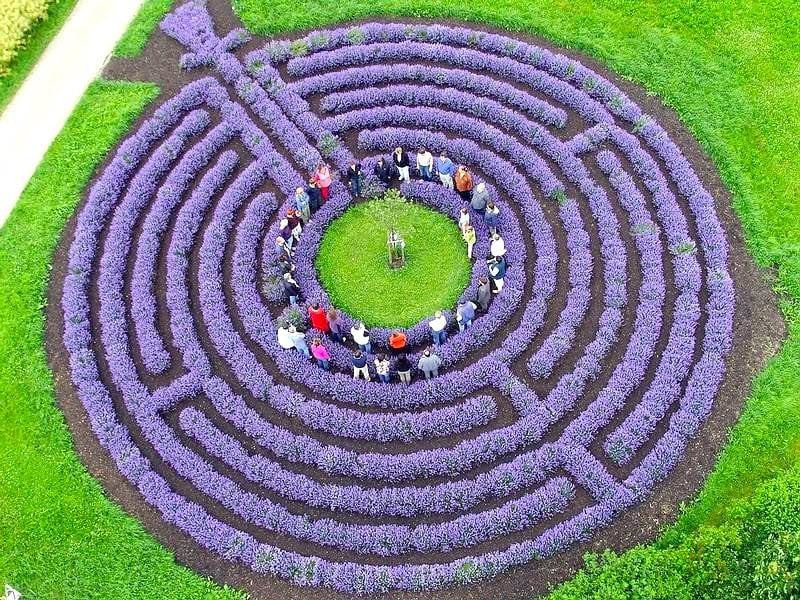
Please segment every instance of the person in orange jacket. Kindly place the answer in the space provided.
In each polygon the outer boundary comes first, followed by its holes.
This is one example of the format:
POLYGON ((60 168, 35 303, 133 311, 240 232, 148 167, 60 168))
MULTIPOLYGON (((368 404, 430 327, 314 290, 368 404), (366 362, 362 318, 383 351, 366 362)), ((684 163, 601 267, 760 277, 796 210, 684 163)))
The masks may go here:
POLYGON ((455 186, 456 190, 459 194, 464 202, 468 203, 470 202, 473 186, 473 179, 471 174, 467 168, 463 165, 459 165, 454 177, 455 186))
POLYGON ((399 330, 395 330, 389 335, 388 342, 389 346, 392 351, 392 353, 396 355, 402 352, 406 348, 407 342, 407 337, 405 333, 399 330))

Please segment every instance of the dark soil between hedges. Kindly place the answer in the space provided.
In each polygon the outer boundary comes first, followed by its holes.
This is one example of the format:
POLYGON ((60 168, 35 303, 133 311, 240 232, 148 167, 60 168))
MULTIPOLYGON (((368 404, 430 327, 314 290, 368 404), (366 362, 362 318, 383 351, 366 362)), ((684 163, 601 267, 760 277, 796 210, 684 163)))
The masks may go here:
MULTIPOLYGON (((737 297, 733 350, 728 360, 728 371, 710 417, 668 479, 657 486, 647 501, 633 508, 607 528, 596 532, 591 542, 575 546, 551 558, 521 566, 491 580, 470 586, 420 594, 392 593, 391 598, 439 599, 530 598, 546 592, 552 585, 569 578, 581 565, 583 553, 611 548, 620 551, 651 540, 678 516, 680 503, 691 499, 702 485, 726 441, 728 429, 737 421, 754 377, 778 349, 786 331, 771 285, 771 273, 757 269, 745 246, 742 229, 731 207, 731 199, 713 164, 673 112, 643 90, 615 76, 592 58, 556 47, 545 40, 526 35, 513 35, 574 58, 610 79, 658 121, 682 149, 706 187, 718 202, 716 207, 731 244, 729 267, 736 287, 737 297)), ((163 521, 159 512, 145 502, 137 490, 119 473, 115 464, 92 432, 86 415, 71 381, 68 356, 62 341, 63 319, 60 307, 61 292, 76 219, 74 215, 67 224, 55 254, 46 312, 46 344, 55 384, 58 402, 70 426, 77 452, 92 475, 101 481, 108 496, 143 523, 144 527, 174 553, 178 562, 219 582, 247 590, 254 598, 321 599, 348 597, 330 590, 301 588, 275 578, 260 575, 205 550, 182 531, 163 521)), ((176 43, 157 30, 141 58, 136 60, 112 59, 105 72, 106 78, 153 81, 161 86, 162 94, 134 127, 138 126, 163 101, 202 73, 184 73, 177 68, 181 50, 176 43)), ((226 0, 212 0, 209 5, 220 33, 240 25, 226 0)), ((591 236, 593 254, 598 258, 598 241, 591 219, 586 224, 591 236)), ((566 295, 562 263, 560 259, 559 285, 553 298, 566 295)), ((488 31, 507 33, 481 24, 457 23, 488 31)), ((630 334, 629 323, 617 346, 623 346, 630 334)), ((599 291, 595 274, 592 289, 594 299, 599 291)), ((639 289, 632 269, 631 290, 639 289)), ((567 366, 576 359, 572 354, 561 363, 567 366)), ((376 20, 418 22, 406 19, 393 18, 376 20)), ((604 186, 614 205, 615 193, 604 186)), ((256 48, 260 43, 252 42, 244 51, 256 48)), ((542 330, 549 333, 552 318, 542 330)), ((576 345, 586 344, 586 338, 576 341, 576 345)), ((546 393, 547 382, 540 384, 546 393)), ((529 260, 536 256, 529 250, 529 260)), ((107 161, 97 170, 99 175, 107 161)))

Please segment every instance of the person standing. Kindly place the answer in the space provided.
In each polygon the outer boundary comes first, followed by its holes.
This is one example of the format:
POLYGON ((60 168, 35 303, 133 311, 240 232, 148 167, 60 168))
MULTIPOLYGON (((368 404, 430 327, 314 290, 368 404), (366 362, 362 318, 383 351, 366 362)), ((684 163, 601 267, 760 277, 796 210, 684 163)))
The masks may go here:
POLYGON ((292 251, 291 247, 286 241, 284 237, 278 236, 275 241, 276 248, 281 254, 286 256, 289 261, 291 261, 292 251))
POLYGON ((282 349, 287 350, 294 349, 295 347, 292 337, 288 329, 284 324, 280 324, 277 330, 277 340, 279 344, 282 349))
POLYGON ((409 171, 410 161, 407 152, 401 147, 397 147, 393 153, 392 156, 395 167, 399 172, 399 181, 410 182, 410 175, 409 171))
POLYGON ((312 342, 311 347, 311 351, 319 366, 327 371, 330 370, 330 354, 326 347, 323 344, 321 338, 315 338, 312 342))
POLYGON ((322 195, 320 190, 314 177, 312 177, 305 191, 309 198, 309 206, 311 214, 315 213, 320 207, 322 203, 322 195))
POLYGON ((498 206, 491 201, 486 204, 486 209, 484 215, 484 221, 491 235, 498 233, 497 227, 498 229, 499 214, 500 210, 498 206))
POLYGON ((496 294, 500 292, 504 285, 504 278, 506 271, 506 262, 503 256, 493 257, 488 260, 488 265, 489 273, 495 288, 494 293, 496 294))
POLYGON ((330 169, 326 163, 320 163, 314 173, 313 179, 321 194, 322 203, 324 204, 329 199, 330 187, 332 183, 332 177, 330 169))
POLYGON ((294 306, 297 305, 300 289, 291 271, 283 274, 283 286, 288 298, 290 305, 294 306))
POLYGON ((409 384, 411 381, 411 372, 412 366, 406 355, 402 354, 398 359, 395 366, 400 380, 402 383, 409 384))
POLYGON ((470 215, 468 210, 466 206, 461 209, 459 215, 459 227, 462 233, 463 234, 466 227, 470 225, 470 215))
POLYGON ((345 341, 344 330, 344 324, 340 314, 335 308, 331 307, 328 311, 327 315, 327 319, 329 326, 332 339, 338 343, 342 343, 345 341))
POLYGON ((376 372, 380 381, 384 383, 388 383, 390 379, 390 362, 387 357, 383 354, 379 354, 374 361, 376 372))
POLYGON ((440 346, 446 340, 446 332, 447 320, 441 311, 437 311, 434 316, 434 317, 429 323, 433 341, 436 346, 440 346))
POLYGON ((329 332, 330 328, 326 313, 326 311, 317 303, 312 304, 308 309, 308 314, 313 328, 323 333, 329 332))
POLYGON ((294 249, 299 241, 303 226, 303 222, 299 213, 293 209, 288 209, 286 217, 287 225, 291 233, 293 239, 292 246, 294 249))
POLYGON ((299 351, 308 358, 311 356, 304 333, 297 330, 293 325, 289 325, 288 332, 292 341, 293 347, 299 351))
POLYGON ((373 171, 378 180, 387 186, 390 184, 392 173, 392 168, 390 164, 382 157, 380 157, 375 165, 373 171))
POLYGON ((467 245, 467 249, 468 259, 472 260, 474 246, 477 240, 477 236, 475 230, 471 225, 467 225, 463 233, 463 238, 467 245))
POLYGON ((472 301, 463 301, 457 306, 456 317, 459 329, 462 332, 470 327, 475 316, 475 311, 477 307, 472 301))
POLYGON ((351 329, 351 333, 354 343, 358 345, 362 352, 367 354, 371 353, 371 344, 368 330, 364 326, 363 322, 360 321, 355 323, 351 329))
POLYGON ((484 182, 480 182, 475 186, 470 203, 472 209, 481 214, 485 212, 486 207, 489 200, 489 195, 484 182))
POLYGON ((310 205, 310 199, 304 188, 298 187, 296 190, 294 200, 296 210, 305 225, 310 219, 311 214, 310 205))
POLYGON ((492 237, 490 248, 490 252, 493 257, 500 257, 505 256, 506 250, 503 238, 496 232, 492 237))
POLYGON ((455 170, 454 181, 455 189, 461 197, 463 201, 469 203, 471 199, 473 187, 473 179, 471 174, 464 165, 460 165, 456 171, 455 170))
POLYGON ((355 199, 361 196, 362 182, 362 168, 360 163, 352 160, 346 171, 346 178, 352 194, 355 199))
POLYGON ((428 181, 432 181, 434 163, 434 159, 432 155, 426 148, 422 147, 417 154, 417 167, 423 180, 428 181))
POLYGON ((370 377, 367 365, 367 356, 359 349, 354 352, 352 357, 353 373, 353 379, 358 379, 361 375, 366 381, 370 381, 370 377))
POLYGON ((426 349, 420 358, 418 363, 418 367, 424 374, 426 379, 430 379, 438 376, 438 371, 441 364, 441 360, 437 355, 426 349))
POLYGON ((394 330, 389 336, 388 340, 388 344, 392 352, 392 353, 396 355, 405 350, 407 343, 407 337, 405 333, 399 330, 394 330))
POLYGON ((487 312, 491 299, 491 285, 488 278, 483 276, 479 279, 477 291, 477 303, 482 312, 487 312))
POLYGON ((440 156, 436 161, 436 168, 439 175, 439 178, 443 186, 447 189, 454 190, 454 182, 453 178, 456 171, 456 168, 454 164, 447 156, 445 152, 441 152, 440 156))

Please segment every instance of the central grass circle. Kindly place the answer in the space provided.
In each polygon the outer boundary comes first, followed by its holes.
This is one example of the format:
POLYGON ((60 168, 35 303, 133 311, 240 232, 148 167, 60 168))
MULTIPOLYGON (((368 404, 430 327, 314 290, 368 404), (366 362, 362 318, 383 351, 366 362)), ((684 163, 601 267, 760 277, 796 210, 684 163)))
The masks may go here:
POLYGON ((456 222, 443 214, 393 195, 361 203, 350 208, 330 225, 324 235, 316 261, 321 283, 334 306, 363 321, 369 327, 408 327, 440 310, 453 308, 470 280, 472 268, 456 222), (396 229, 405 239, 406 264, 401 269, 389 268, 387 239, 390 228, 396 229))

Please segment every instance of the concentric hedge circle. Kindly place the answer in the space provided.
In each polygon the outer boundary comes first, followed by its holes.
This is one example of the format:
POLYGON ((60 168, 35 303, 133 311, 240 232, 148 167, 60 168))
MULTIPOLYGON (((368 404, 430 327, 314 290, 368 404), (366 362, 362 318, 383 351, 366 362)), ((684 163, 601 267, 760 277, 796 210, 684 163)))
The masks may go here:
MULTIPOLYGON (((248 37, 239 30, 218 39, 203 2, 184 3, 163 21, 162 29, 187 48, 183 68, 212 67, 216 75, 201 77, 167 100, 123 143, 93 186, 77 219, 61 301, 72 377, 97 437, 148 503, 202 546, 224 558, 302 585, 325 586, 351 593, 433 589, 485 579, 588 539, 642 500, 666 477, 712 409, 731 346, 734 300, 726 237, 710 196, 669 134, 608 80, 576 61, 509 37, 460 27, 377 23, 311 33, 295 41, 273 41, 241 58, 235 51, 248 37), (443 376, 405 386, 351 380, 350 347, 327 340, 333 356, 331 374, 277 345, 274 322, 286 304, 268 288, 279 221, 294 192, 323 157, 342 170, 355 155, 370 173, 375 159, 398 145, 446 152, 470 167, 498 202, 509 259, 506 287, 468 331, 454 332, 441 348, 443 376)), ((336 182, 329 201, 306 226, 296 252, 297 278, 306 301, 328 303, 313 264, 326 227, 353 203, 343 184, 336 182)), ((401 192, 453 217, 462 205, 457 195, 435 184, 413 180, 401 192)), ((427 323, 409 329, 413 360, 428 341, 427 323)), ((478 262, 462 298, 472 298, 485 266, 478 262)), ((385 349, 387 330, 372 330, 375 349, 385 349)), ((486 229, 479 223, 480 255, 487 253, 486 229)))

